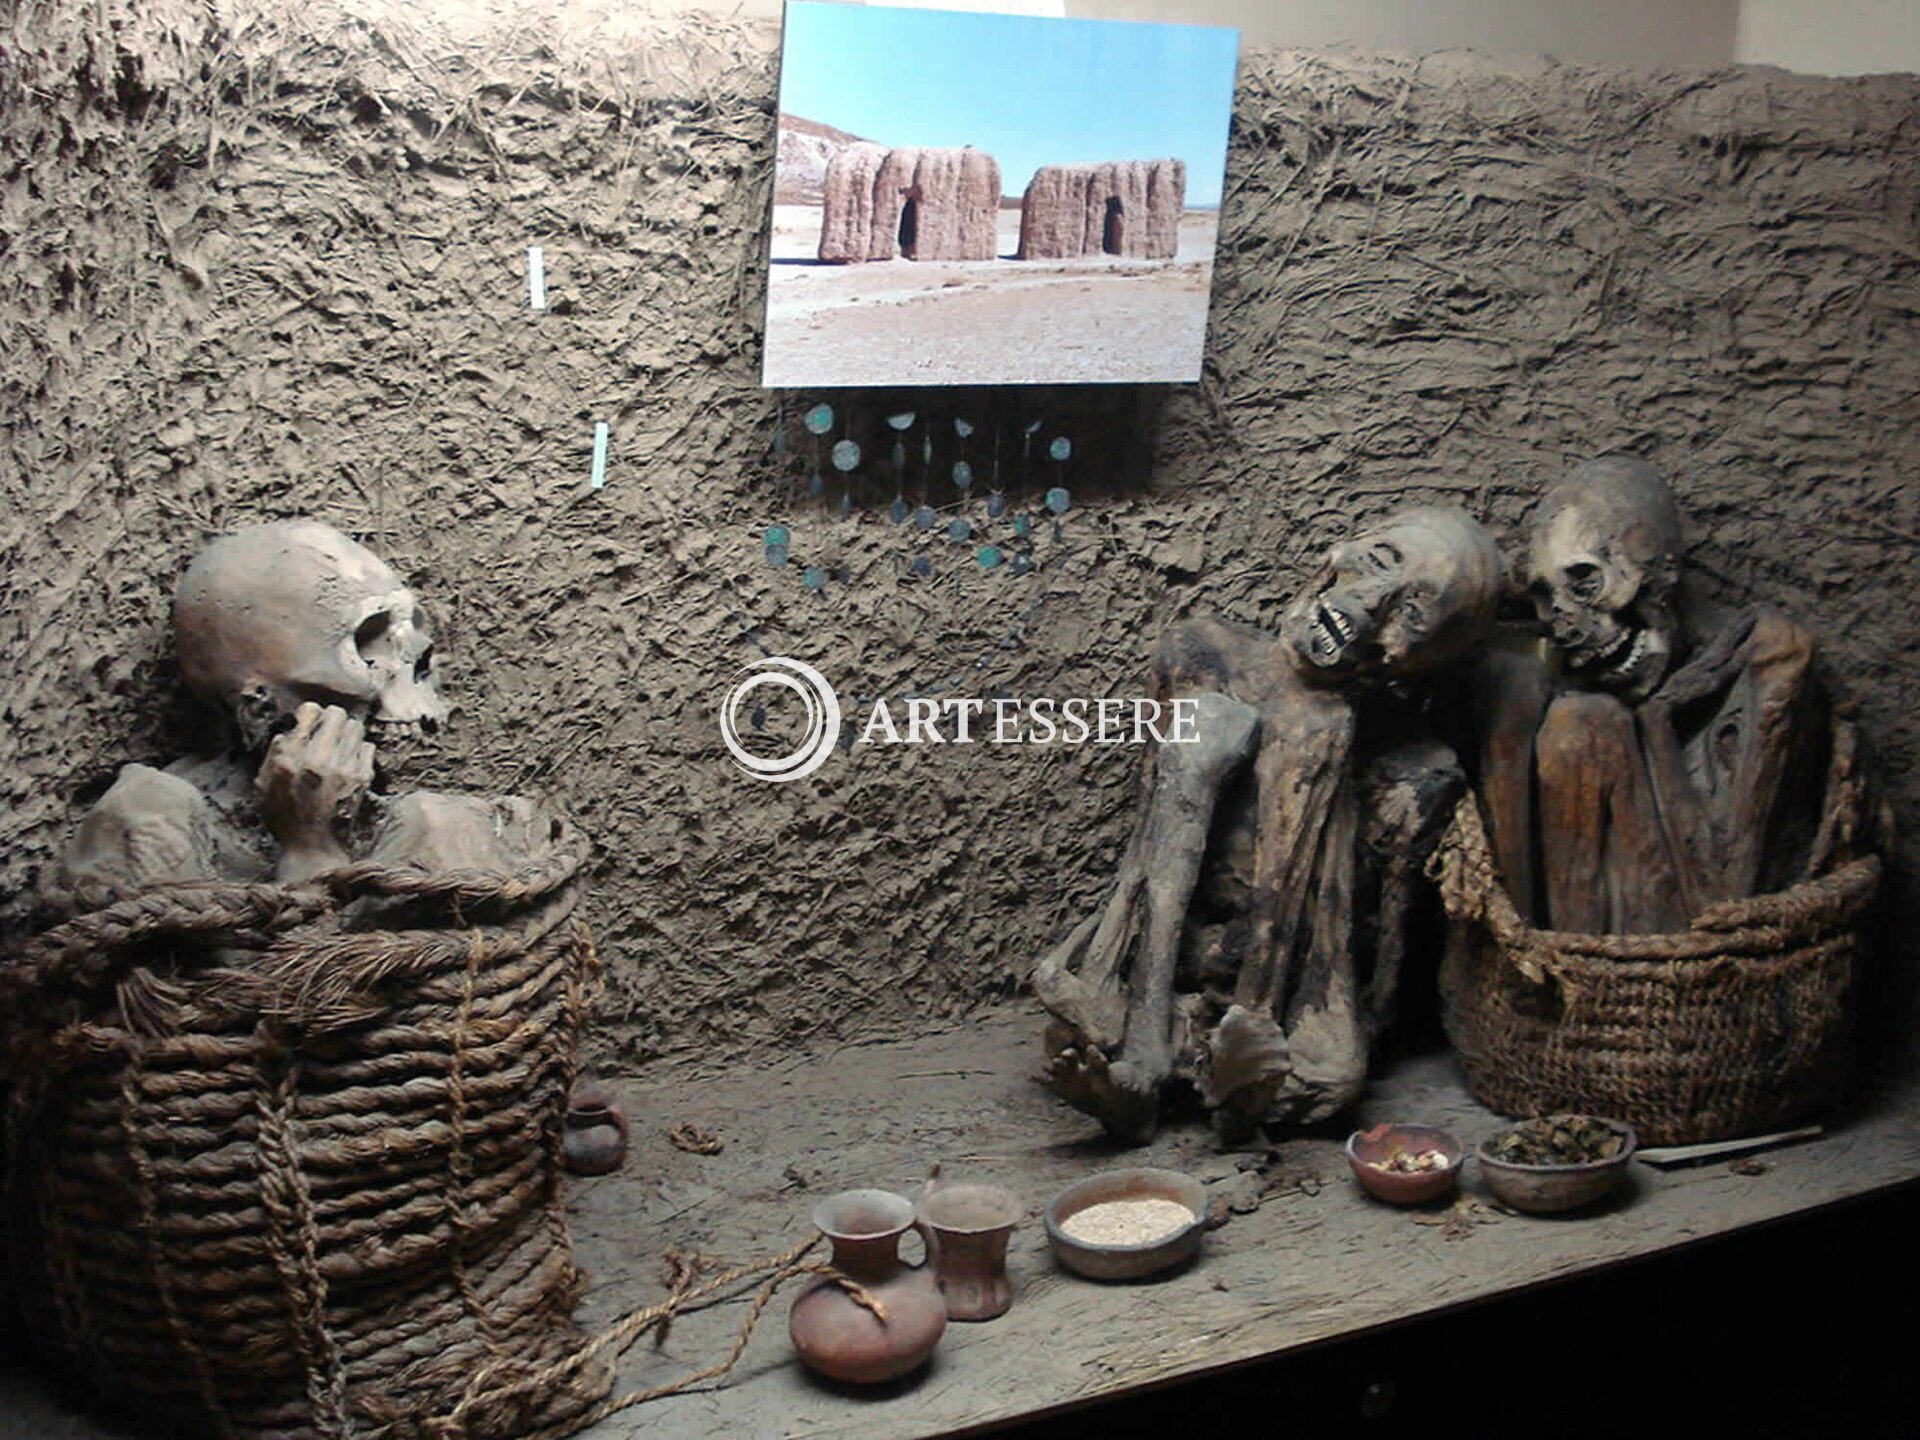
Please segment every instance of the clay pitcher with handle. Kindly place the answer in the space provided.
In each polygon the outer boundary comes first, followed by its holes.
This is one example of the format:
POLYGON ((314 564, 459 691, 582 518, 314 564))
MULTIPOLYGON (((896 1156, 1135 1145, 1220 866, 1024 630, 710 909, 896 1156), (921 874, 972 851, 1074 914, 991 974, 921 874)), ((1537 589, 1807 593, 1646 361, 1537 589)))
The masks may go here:
POLYGON ((899 1255, 899 1241, 908 1229, 918 1228, 913 1202, 877 1188, 845 1191, 822 1200, 811 1213, 815 1225, 832 1244, 834 1267, 866 1290, 881 1305, 884 1321, 828 1276, 817 1279, 792 1306, 789 1326, 792 1343, 804 1364, 825 1377, 850 1384, 877 1384, 907 1375, 924 1363, 944 1332, 948 1317, 930 1264, 910 1266, 899 1255))

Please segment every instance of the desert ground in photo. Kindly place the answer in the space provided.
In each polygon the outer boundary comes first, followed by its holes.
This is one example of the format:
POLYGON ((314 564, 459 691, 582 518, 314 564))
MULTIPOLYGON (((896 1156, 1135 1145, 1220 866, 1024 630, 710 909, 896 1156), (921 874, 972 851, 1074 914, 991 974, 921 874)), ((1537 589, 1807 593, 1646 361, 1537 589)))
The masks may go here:
POLYGON ((1198 378, 1204 341, 1218 213, 1188 210, 1181 221, 1179 253, 1173 260, 1151 261, 1097 257, 1067 261, 1015 261, 1020 221, 1018 208, 999 211, 999 258, 991 261, 893 261, 830 265, 816 259, 822 209, 816 205, 785 204, 774 206, 764 384, 779 387, 1188 381, 1198 378))

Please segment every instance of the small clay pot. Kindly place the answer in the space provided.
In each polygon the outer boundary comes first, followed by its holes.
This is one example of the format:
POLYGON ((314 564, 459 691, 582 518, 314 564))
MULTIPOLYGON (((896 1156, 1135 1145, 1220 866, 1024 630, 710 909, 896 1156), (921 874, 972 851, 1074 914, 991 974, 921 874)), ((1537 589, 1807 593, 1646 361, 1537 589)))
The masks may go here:
POLYGON ((1490 1153, 1507 1131, 1499 1132, 1483 1141, 1477 1154, 1481 1175, 1497 1200, 1515 1210, 1533 1214, 1554 1214, 1590 1206, 1611 1195, 1625 1180, 1628 1165, 1637 1147, 1635 1132, 1627 1123, 1595 1116, 1623 1141, 1620 1153, 1609 1159, 1569 1164, 1526 1165, 1499 1159, 1490 1153))
POLYGON ((834 1267, 863 1288, 879 1305, 884 1319, 860 1303, 832 1278, 822 1277, 797 1299, 790 1313, 790 1335, 798 1356, 810 1369, 830 1379, 852 1384, 878 1384, 908 1375, 926 1362, 945 1330, 948 1316, 931 1265, 909 1266, 899 1257, 899 1241, 909 1228, 918 1228, 914 1205, 904 1197, 874 1188, 841 1192, 820 1202, 813 1211, 814 1225, 832 1242, 834 1267))
POLYGON ((1456 1138, 1442 1129, 1423 1125, 1382 1123, 1366 1130, 1353 1132, 1346 1145, 1346 1156, 1357 1180, 1369 1193, 1391 1204, 1408 1205, 1427 1203, 1447 1193, 1457 1182, 1464 1159, 1464 1150, 1456 1138), (1377 1168, 1375 1162, 1387 1160, 1396 1150, 1412 1154, 1436 1149, 1445 1155, 1445 1164, 1437 1170, 1405 1173, 1377 1168))
POLYGON ((575 1085, 569 1102, 563 1148, 565 1167, 575 1175, 602 1175, 616 1170, 623 1164, 629 1141, 629 1123, 622 1109, 605 1088, 589 1081, 575 1085))

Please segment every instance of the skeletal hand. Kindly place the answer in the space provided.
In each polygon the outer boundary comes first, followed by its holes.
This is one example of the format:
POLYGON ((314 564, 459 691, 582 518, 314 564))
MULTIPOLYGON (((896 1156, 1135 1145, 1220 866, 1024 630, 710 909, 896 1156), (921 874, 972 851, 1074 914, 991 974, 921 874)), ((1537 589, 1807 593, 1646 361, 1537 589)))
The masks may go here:
POLYGON ((305 703, 296 711, 293 729, 273 739, 255 782, 265 824, 283 848, 277 878, 289 884, 345 863, 348 857, 336 834, 336 823, 350 815, 373 778, 375 747, 366 741, 362 724, 340 707, 305 703))

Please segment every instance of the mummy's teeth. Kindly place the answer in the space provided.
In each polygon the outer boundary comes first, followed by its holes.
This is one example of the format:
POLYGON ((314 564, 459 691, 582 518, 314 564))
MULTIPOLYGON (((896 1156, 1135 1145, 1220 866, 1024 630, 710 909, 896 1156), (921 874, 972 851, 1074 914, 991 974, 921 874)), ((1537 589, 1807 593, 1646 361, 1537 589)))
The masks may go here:
POLYGON ((1612 663, 1612 669, 1617 672, 1629 672, 1640 663, 1646 651, 1647 632, 1639 631, 1632 634, 1630 643, 1626 648, 1626 655, 1612 663))
POLYGON ((1604 646, 1586 651, 1583 659, 1579 650, 1570 652, 1571 663, 1577 668, 1611 671, 1623 662, 1620 657, 1638 646, 1642 632, 1624 629, 1619 636, 1604 646))

